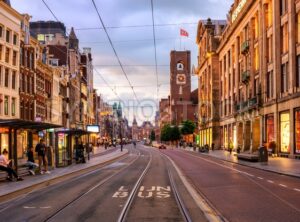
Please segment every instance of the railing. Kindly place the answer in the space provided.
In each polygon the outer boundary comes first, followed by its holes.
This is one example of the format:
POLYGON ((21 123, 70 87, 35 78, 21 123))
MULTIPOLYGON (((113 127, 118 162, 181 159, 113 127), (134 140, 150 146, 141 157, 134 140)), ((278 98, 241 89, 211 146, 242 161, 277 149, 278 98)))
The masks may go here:
POLYGON ((253 97, 253 98, 246 100, 248 101, 243 101, 239 103, 235 104, 235 112, 243 112, 256 107, 260 104, 258 104, 258 99, 257 97, 253 97))
POLYGON ((248 52, 250 45, 250 44, 249 40, 246 40, 246 41, 242 43, 241 48, 241 53, 244 54, 248 52))
POLYGON ((241 79, 244 84, 247 84, 249 82, 250 78, 250 71, 248 70, 244 71, 242 74, 242 78, 241 79))
POLYGON ((257 97, 252 97, 254 98, 249 99, 249 107, 252 107, 258 105, 258 101, 257 97))

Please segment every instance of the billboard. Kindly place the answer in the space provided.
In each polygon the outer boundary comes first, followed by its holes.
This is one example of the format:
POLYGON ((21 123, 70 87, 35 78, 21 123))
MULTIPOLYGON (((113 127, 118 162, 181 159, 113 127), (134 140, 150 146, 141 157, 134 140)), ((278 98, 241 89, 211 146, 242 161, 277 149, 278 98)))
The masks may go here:
POLYGON ((87 125, 87 131, 93 133, 99 133, 100 131, 99 125, 87 125))

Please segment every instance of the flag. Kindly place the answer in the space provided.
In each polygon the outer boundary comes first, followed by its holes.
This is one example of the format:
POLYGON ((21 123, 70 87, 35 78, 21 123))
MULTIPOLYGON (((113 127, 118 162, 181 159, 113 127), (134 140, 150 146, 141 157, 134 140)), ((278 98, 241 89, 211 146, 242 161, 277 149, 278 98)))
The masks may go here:
POLYGON ((188 37, 189 35, 187 31, 183 29, 180 29, 180 36, 183 36, 188 37))

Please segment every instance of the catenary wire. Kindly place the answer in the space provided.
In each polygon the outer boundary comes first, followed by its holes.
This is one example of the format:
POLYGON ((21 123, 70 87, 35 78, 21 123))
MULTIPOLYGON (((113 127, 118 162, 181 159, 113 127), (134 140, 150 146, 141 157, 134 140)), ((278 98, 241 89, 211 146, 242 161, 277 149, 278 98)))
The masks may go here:
POLYGON ((107 30, 101 16, 97 6, 94 0, 91 0, 96 11, 99 19, 108 39, 115 55, 121 68, 123 73, 127 80, 129 84, 130 85, 136 100, 138 101, 138 99, 135 91, 131 83, 123 66, 117 53, 113 43, 107 30))

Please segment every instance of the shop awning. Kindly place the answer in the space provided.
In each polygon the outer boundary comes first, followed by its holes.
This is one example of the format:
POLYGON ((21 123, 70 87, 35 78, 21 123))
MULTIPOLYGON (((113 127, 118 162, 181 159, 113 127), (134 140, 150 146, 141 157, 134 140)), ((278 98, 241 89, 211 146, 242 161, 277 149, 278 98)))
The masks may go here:
POLYGON ((54 124, 41 122, 36 122, 24 120, 16 119, 0 119, 0 127, 12 129, 29 129, 42 130, 56 128, 60 128, 63 126, 54 124))
POLYGON ((62 130, 56 131, 56 133, 61 133, 71 135, 85 135, 91 133, 85 130, 79 129, 64 129, 62 130))

